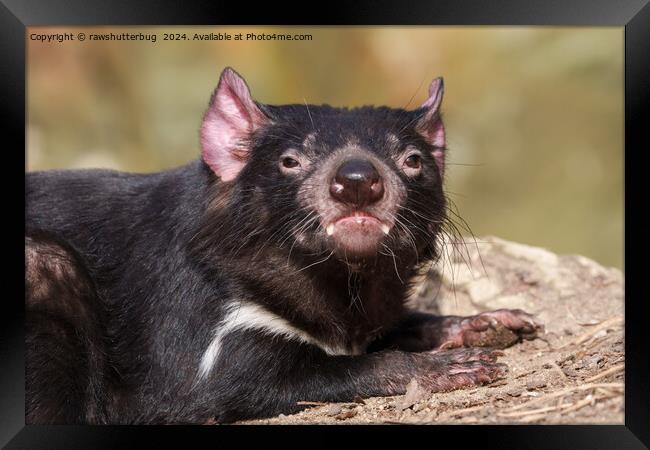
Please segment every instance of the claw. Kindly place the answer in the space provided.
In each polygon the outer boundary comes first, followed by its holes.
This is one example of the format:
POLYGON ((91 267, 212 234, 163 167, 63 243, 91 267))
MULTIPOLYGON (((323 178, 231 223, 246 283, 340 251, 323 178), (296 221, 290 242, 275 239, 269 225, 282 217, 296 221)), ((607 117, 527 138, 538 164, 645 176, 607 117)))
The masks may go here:
POLYGON ((452 341, 447 341, 440 345, 439 349, 444 350, 455 348, 455 343, 452 341))

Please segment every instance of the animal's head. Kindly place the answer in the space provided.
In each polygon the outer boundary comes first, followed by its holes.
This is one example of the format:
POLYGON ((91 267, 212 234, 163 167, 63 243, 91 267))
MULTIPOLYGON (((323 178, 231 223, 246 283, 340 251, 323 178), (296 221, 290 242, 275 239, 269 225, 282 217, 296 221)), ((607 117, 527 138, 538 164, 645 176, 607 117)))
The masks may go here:
POLYGON ((255 240, 258 244, 289 248, 293 252, 312 255, 332 255, 357 265, 382 254, 420 260, 434 256, 436 236, 444 219, 445 203, 442 187, 445 164, 445 132, 440 113, 443 90, 442 78, 435 78, 430 85, 427 99, 418 109, 408 110, 383 107, 340 108, 302 104, 275 106, 258 103, 252 97, 246 83, 234 70, 227 68, 223 72, 204 117, 201 129, 202 156, 204 161, 228 189, 228 210, 241 229, 241 244, 255 240))

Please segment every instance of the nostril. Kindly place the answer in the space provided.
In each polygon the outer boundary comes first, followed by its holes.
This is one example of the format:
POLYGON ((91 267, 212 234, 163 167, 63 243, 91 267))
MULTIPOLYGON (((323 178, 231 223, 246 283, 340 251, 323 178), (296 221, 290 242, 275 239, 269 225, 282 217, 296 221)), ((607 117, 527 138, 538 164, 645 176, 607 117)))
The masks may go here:
POLYGON ((379 178, 371 184, 370 188, 373 194, 374 195, 379 197, 377 198, 381 198, 382 195, 383 197, 384 190, 383 183, 381 179, 382 178, 379 178))

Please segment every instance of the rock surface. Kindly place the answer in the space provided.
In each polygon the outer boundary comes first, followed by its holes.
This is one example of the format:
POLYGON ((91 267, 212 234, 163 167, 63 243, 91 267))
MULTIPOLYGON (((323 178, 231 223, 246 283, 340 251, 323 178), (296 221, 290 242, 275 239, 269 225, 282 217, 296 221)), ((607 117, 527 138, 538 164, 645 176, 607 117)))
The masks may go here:
POLYGON ((325 423, 541 423, 624 424, 623 393, 624 359, 624 277, 619 269, 604 267, 585 257, 574 255, 560 256, 546 250, 503 240, 495 237, 466 239, 462 244, 446 245, 445 257, 430 270, 424 271, 411 299, 414 308, 444 315, 468 315, 501 308, 519 308, 533 314, 545 324, 545 333, 538 339, 517 344, 506 350, 500 361, 508 364, 510 370, 506 378, 491 385, 465 390, 434 394, 408 392, 407 396, 366 399, 364 403, 338 404, 342 413, 332 416, 329 412, 330 405, 312 407, 293 415, 241 423, 296 424, 325 423))

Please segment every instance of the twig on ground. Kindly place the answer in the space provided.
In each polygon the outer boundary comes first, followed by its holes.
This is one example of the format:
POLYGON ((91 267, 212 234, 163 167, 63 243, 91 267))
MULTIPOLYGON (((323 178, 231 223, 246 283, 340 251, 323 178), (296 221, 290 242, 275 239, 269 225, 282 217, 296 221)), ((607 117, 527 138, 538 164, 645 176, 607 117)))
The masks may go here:
POLYGON ((542 396, 516 406, 510 408, 507 412, 518 410, 525 408, 528 406, 539 404, 551 399, 559 397, 577 391, 582 391, 597 388, 599 387, 616 390, 623 390, 623 383, 590 383, 588 384, 571 387, 542 396))
MULTIPOLYGON (((552 406, 530 410, 522 411, 515 411, 499 413, 496 416, 509 418, 524 417, 535 417, 535 420, 545 417, 547 413, 557 411, 563 414, 574 411, 591 404, 592 405, 598 401, 616 397, 620 394, 612 393, 609 395, 605 395, 595 396, 590 394, 585 398, 575 403, 559 404, 552 406)), ((526 419, 522 419, 523 422, 526 419)))
POLYGON ((453 417, 459 415, 463 415, 467 413, 477 411, 485 408, 487 406, 484 404, 474 406, 453 411, 447 411, 441 414, 436 420, 439 421, 453 417))
POLYGON ((561 412, 563 414, 580 409, 581 408, 590 404, 594 404, 598 400, 602 399, 609 398, 605 396, 595 397, 590 394, 586 398, 571 405, 566 405, 561 412))
POLYGON ((619 316, 601 322, 599 325, 594 326, 590 331, 579 336, 574 340, 556 349, 557 350, 561 350, 573 345, 579 345, 584 343, 588 341, 594 337, 598 333, 603 330, 607 330, 615 327, 622 326, 624 322, 624 318, 619 316))
POLYGON ((596 375, 584 380, 585 382, 589 383, 598 380, 607 376, 624 370, 625 366, 624 362, 622 364, 615 366, 611 367, 608 369, 596 375))
POLYGON ((543 419, 547 417, 547 414, 543 413, 541 414, 533 415, 522 418, 519 422, 522 423, 528 423, 543 419))
POLYGON ((545 413, 551 411, 557 410, 559 408, 556 406, 551 406, 535 409, 523 411, 514 411, 499 413, 497 413, 497 416, 502 417, 519 417, 531 415, 536 414, 545 413))

